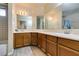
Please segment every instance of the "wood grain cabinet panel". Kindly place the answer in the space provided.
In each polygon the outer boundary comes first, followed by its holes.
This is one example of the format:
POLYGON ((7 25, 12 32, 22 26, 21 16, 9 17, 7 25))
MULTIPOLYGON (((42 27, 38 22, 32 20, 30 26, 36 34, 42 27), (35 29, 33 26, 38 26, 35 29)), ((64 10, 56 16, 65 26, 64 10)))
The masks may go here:
POLYGON ((24 33, 24 46, 29 45, 31 45, 31 33, 24 33))
POLYGON ((51 41, 47 40, 47 55, 56 56, 57 54, 57 44, 51 41))
POLYGON ((15 40, 16 42, 15 38, 16 40, 15 36, 16 36, 14 32, 13 37, 13 47, 16 48, 16 43, 15 40))
POLYGON ((33 45, 37 45, 37 41, 38 37, 37 39, 37 33, 31 33, 31 44, 33 45))
POLYGON ((42 38, 41 36, 42 40, 41 41, 42 47, 41 48, 43 52, 46 52, 46 41, 47 39, 45 34, 42 34, 42 38))
POLYGON ((58 45, 58 56, 79 56, 79 52, 66 47, 61 45, 58 45))
POLYGON ((14 39, 15 43, 15 47, 22 47, 24 42, 23 39, 24 41, 24 34, 20 33, 18 33, 14 34, 15 39, 14 37, 15 41, 14 39))
POLYGON ((47 35, 47 55, 57 56, 55 55, 57 55, 57 37, 55 36, 47 35))
POLYGON ((69 39, 63 38, 58 38, 58 43, 68 47, 73 49, 79 51, 79 41, 77 41, 69 39))
POLYGON ((42 37, 41 39, 42 35, 41 33, 38 33, 38 47, 41 48, 42 48, 42 37))

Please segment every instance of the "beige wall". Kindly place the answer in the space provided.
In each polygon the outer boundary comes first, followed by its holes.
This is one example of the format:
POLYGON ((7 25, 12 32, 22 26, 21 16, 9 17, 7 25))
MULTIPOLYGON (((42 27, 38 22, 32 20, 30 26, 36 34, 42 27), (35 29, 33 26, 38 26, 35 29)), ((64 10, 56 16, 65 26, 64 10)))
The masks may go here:
POLYGON ((46 19, 50 21, 47 22, 51 25, 47 26, 53 30, 54 29, 62 29, 62 10, 61 9, 57 7, 58 8, 55 8, 51 10, 47 13, 45 15, 46 19), (51 20, 50 18, 51 16, 51 20))
POLYGON ((13 49, 14 51, 13 46, 13 30, 14 24, 13 26, 14 18, 13 12, 14 13, 13 7, 14 9, 13 4, 9 3, 8 6, 8 55, 14 54, 13 53, 13 49))

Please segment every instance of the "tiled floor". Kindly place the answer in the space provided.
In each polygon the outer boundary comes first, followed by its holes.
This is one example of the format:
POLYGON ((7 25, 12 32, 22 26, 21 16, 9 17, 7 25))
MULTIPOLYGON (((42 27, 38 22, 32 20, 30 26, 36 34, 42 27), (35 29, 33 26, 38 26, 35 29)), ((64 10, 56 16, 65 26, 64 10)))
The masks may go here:
POLYGON ((14 50, 14 52, 13 56, 45 56, 47 55, 43 53, 39 48, 32 46, 26 46, 28 47, 19 48, 14 50))
POLYGON ((0 44, 0 56, 5 56, 7 52, 7 44, 0 44))
POLYGON ((47 55, 38 48, 36 47, 31 46, 33 47, 31 47, 32 51, 32 55, 35 56, 45 56, 47 55))

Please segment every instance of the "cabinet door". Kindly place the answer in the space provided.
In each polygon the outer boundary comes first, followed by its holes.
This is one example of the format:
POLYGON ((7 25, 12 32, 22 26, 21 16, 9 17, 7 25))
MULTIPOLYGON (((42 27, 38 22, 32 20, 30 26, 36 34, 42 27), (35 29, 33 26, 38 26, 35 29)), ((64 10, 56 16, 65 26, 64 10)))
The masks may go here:
POLYGON ((38 47, 41 48, 42 47, 41 43, 42 43, 41 39, 42 41, 41 35, 42 37, 41 33, 38 33, 38 47))
POLYGON ((14 32, 13 37, 13 47, 16 48, 16 34, 14 32))
POLYGON ((56 56, 57 54, 57 44, 49 40, 47 40, 47 55, 56 56))
POLYGON ((31 45, 31 33, 24 33, 24 45, 26 46, 27 45, 31 45))
POLYGON ((79 52, 76 51, 66 47, 61 45, 58 45, 58 55, 61 56, 79 56, 79 52))
POLYGON ((22 33, 16 33, 15 36, 15 40, 14 38, 15 42, 15 47, 17 48, 18 47, 22 47, 24 42, 24 34, 22 33))
POLYGON ((31 33, 31 44, 33 45, 37 45, 37 33, 31 33))
POLYGON ((42 34, 42 41, 41 39, 42 44, 41 42, 42 48, 40 48, 44 51, 42 52, 46 52, 46 35, 44 34, 42 34))

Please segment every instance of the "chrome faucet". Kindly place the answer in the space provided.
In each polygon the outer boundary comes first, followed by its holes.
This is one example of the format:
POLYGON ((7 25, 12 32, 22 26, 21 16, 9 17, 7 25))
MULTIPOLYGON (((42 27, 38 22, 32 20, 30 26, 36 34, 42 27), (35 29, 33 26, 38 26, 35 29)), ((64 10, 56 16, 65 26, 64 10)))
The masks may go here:
POLYGON ((65 29, 64 33, 66 34, 70 34, 70 29, 65 29))

